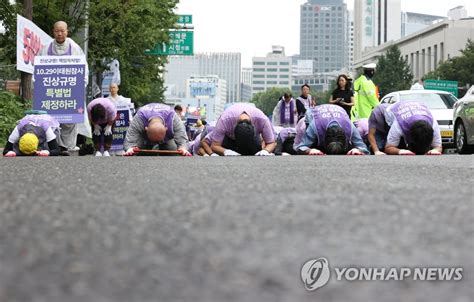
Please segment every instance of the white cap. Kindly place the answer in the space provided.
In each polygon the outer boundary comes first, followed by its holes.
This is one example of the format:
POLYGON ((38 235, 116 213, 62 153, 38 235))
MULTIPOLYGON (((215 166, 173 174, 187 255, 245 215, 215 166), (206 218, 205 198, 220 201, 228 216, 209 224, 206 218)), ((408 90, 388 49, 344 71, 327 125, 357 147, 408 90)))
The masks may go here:
POLYGON ((376 63, 371 63, 361 66, 365 69, 375 69, 376 67, 376 63))

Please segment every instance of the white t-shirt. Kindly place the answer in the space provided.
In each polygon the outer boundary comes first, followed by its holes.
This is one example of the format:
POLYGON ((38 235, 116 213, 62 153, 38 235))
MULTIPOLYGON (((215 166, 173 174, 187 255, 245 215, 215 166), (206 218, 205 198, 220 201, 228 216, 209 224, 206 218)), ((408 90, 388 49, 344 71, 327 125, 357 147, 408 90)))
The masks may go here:
MULTIPOLYGON (((403 137, 403 133, 401 128, 397 120, 394 120, 387 137, 387 145, 399 146, 401 138, 403 137)), ((442 146, 442 141, 438 124, 436 120, 433 120, 433 139, 431 145, 432 148, 442 146)), ((407 140, 404 137, 405 141, 407 140)))

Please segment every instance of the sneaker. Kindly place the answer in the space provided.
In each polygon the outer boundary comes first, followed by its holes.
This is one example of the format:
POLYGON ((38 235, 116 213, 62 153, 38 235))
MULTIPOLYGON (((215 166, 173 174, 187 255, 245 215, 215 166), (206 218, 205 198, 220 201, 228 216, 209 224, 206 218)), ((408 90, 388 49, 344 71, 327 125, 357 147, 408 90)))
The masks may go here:
POLYGON ((110 157, 110 155, 108 151, 107 150, 103 152, 103 156, 106 157, 110 157))
POLYGON ((103 154, 99 151, 97 151, 95 155, 97 157, 101 157, 102 155, 103 154))

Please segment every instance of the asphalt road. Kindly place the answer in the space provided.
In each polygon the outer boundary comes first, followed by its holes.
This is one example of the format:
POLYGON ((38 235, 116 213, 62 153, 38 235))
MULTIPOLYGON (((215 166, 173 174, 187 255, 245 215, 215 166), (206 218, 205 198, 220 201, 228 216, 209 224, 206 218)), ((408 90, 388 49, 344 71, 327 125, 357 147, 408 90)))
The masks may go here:
POLYGON ((96 302, 137 301, 437 301, 467 302, 474 300, 474 209, 473 178, 474 156, 452 156, 434 157, 347 157, 197 158, 108 158, 80 157, 0 159, 0 302, 29 301, 41 302, 92 301, 96 302), (338 281, 332 274, 329 283, 313 292, 306 291, 300 276, 301 267, 310 258, 327 257, 331 267, 463 267, 462 281, 338 281))

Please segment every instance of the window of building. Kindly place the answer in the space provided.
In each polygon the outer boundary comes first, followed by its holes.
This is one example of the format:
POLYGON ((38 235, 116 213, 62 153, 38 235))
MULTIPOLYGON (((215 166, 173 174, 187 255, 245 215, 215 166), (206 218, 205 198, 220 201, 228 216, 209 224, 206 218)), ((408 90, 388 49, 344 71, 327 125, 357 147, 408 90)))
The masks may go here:
POLYGON ((255 74, 253 74, 253 78, 265 78, 265 75, 255 74))
POLYGON ((263 91, 266 89, 263 87, 253 87, 253 90, 256 91, 263 91))
POLYGON ((280 78, 289 78, 289 75, 280 75, 280 78))
POLYGON ((267 75, 267 78, 277 78, 278 76, 274 74, 271 74, 267 75))
POLYGON ((267 65, 277 65, 278 62, 267 62, 267 65))
POLYGON ((277 68, 269 68, 268 67, 267 72, 277 72, 277 68))
POLYGON ((280 65, 283 65, 288 66, 289 64, 289 62, 280 62, 280 65))
POLYGON ((279 82, 276 81, 267 81, 267 85, 275 85, 279 82))
POLYGON ((253 68, 253 72, 265 72, 265 68, 253 68))
POLYGON ((280 72, 289 72, 289 68, 280 68, 280 72))
POLYGON ((254 61, 253 64, 256 65, 265 65, 265 62, 259 61, 254 61))
POLYGON ((253 84, 265 84, 265 81, 253 81, 253 84))
POLYGON ((280 85, 288 85, 289 83, 289 81, 280 81, 280 85))

